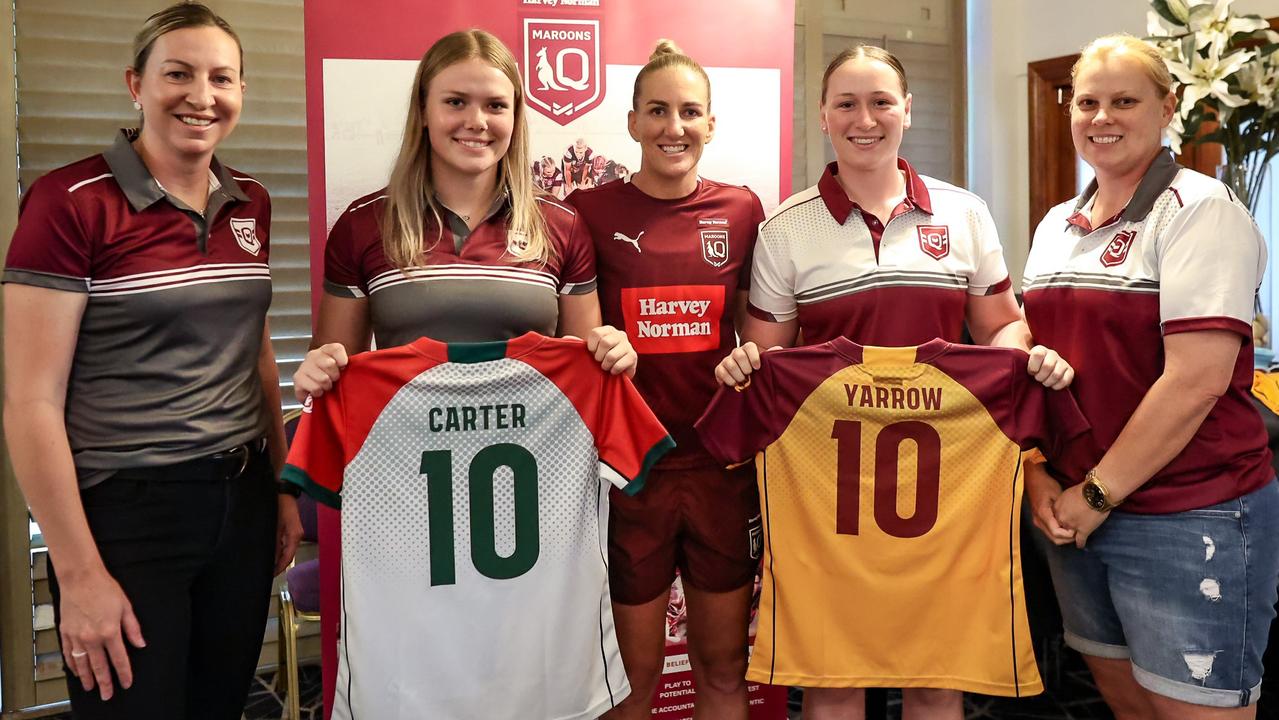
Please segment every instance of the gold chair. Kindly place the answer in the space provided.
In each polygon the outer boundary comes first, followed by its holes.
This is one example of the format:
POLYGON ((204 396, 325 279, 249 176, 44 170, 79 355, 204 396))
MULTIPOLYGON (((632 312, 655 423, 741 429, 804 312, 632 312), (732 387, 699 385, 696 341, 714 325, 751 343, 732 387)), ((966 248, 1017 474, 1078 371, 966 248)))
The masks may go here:
MULTIPOLYGON (((278 597, 278 646, 279 668, 277 675, 277 690, 279 683, 278 679, 282 673, 285 681, 284 716, 287 720, 300 720, 300 700, 298 658, 298 630, 301 622, 319 622, 319 558, 301 563, 292 563, 286 572, 278 597)), ((297 499, 303 528, 303 541, 316 542, 317 536, 316 503, 309 496, 303 495, 297 499)), ((286 438, 290 444, 302 413, 298 409, 285 414, 286 438)))

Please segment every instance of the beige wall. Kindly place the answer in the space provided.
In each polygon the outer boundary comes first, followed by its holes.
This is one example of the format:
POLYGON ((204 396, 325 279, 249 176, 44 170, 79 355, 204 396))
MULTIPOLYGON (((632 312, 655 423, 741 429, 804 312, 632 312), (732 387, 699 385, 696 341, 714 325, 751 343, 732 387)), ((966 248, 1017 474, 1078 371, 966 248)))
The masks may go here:
MULTIPOLYGON (((1029 179, 1027 101, 1027 63, 1070 54, 1095 37, 1113 32, 1145 33, 1147 0, 1073 0, 1067 4, 1056 0, 969 0, 970 37, 968 186, 989 202, 1002 238, 1009 267, 1018 288, 1029 244, 1028 189, 1029 179)), ((1236 0, 1235 12, 1260 14, 1266 17, 1279 16, 1279 0, 1236 0)))

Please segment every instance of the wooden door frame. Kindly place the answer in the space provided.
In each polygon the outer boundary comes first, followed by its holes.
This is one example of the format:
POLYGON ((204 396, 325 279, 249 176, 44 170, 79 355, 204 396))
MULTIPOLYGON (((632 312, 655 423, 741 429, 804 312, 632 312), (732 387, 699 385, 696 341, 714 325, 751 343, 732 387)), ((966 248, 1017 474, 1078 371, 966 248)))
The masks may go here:
POLYGON ((1039 222, 1052 207, 1075 194, 1076 178, 1075 154, 1069 140, 1069 117, 1067 111, 1069 105, 1071 81, 1070 72, 1079 55, 1073 54, 1028 63, 1029 139, 1029 237, 1033 243, 1034 232, 1039 222), (1064 137, 1068 151, 1063 153, 1062 141, 1064 137))

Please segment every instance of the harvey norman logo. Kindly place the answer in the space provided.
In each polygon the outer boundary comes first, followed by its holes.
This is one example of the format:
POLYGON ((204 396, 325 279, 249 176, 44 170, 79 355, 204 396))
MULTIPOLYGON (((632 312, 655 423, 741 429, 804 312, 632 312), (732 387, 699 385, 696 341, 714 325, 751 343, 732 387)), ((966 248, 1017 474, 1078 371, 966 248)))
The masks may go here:
POLYGON ((672 286, 622 289, 622 307, 628 336, 638 353, 669 353, 711 350, 719 347, 720 321, 724 311, 724 288, 721 284, 700 286, 672 286))
POLYGON ((530 106, 561 125, 566 125, 600 104, 605 96, 599 20, 553 19, 524 19, 523 73, 525 93, 530 106))

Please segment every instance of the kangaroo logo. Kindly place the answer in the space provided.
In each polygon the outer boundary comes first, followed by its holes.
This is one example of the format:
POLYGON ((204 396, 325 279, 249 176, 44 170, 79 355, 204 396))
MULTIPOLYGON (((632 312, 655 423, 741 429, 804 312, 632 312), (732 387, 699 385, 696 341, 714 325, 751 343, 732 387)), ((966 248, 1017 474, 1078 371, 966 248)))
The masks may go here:
POLYGON ((604 77, 600 38, 601 20, 554 19, 538 19, 526 18, 523 22, 523 82, 529 106, 561 125, 567 125, 600 104, 604 96, 604 77))
POLYGON ((547 47, 541 47, 536 54, 537 59, 536 70, 537 79, 540 84, 539 90, 551 90, 563 92, 571 90, 585 90, 588 85, 585 81, 575 81, 571 78, 563 77, 559 79, 570 87, 564 87, 557 82, 556 73, 547 56, 547 47))
POLYGON ((613 239, 625 242, 633 246, 637 251, 642 253, 639 243, 639 240, 646 231, 641 231, 638 235, 632 238, 620 232, 615 232, 613 235, 613 239))

